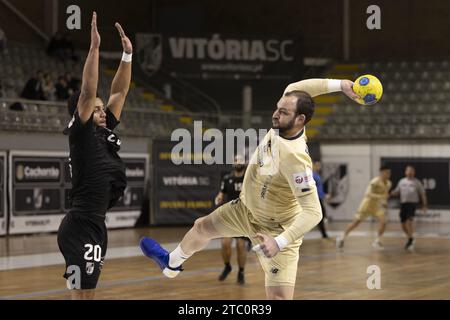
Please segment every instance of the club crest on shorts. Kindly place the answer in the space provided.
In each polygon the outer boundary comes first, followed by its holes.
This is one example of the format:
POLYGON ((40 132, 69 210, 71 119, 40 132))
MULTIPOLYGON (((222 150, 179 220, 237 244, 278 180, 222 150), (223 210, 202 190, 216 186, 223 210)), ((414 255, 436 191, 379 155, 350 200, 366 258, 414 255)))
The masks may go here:
POLYGON ((87 262, 86 265, 86 272, 88 275, 92 275, 94 271, 95 267, 95 264, 92 262, 87 262))

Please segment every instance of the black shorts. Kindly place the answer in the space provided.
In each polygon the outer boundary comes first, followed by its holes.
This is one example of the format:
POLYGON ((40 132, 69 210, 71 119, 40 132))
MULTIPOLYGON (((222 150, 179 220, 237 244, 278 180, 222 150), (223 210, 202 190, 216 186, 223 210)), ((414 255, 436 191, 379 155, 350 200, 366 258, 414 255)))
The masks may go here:
POLYGON ((413 220, 413 218, 414 218, 417 205, 416 203, 403 203, 401 204, 400 215, 400 219, 402 223, 406 222, 408 220, 413 220))
POLYGON ((68 213, 62 221, 58 231, 58 245, 60 250, 64 257, 66 264, 66 269, 64 276, 68 281, 68 289, 95 289, 97 285, 103 264, 107 248, 107 230, 104 220, 92 220, 83 216, 80 214, 68 213))

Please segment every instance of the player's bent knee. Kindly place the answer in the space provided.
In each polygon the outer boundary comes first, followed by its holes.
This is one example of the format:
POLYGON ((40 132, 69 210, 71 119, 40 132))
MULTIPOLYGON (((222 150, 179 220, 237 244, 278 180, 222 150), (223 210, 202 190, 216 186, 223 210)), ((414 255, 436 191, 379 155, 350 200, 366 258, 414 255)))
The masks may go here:
POLYGON ((207 216, 205 217, 199 218, 195 220, 194 227, 195 231, 202 236, 208 238, 215 238, 220 237, 211 220, 212 219, 207 216))

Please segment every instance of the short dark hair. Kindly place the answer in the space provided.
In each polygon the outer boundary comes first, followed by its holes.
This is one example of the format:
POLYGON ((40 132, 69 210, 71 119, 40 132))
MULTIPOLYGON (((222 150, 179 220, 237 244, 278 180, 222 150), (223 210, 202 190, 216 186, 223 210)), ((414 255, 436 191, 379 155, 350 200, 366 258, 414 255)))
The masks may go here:
POLYGON ((387 165, 382 165, 381 167, 380 165, 379 171, 391 170, 390 169, 387 165))
MULTIPOLYGON (((69 97, 67 105, 68 107, 68 112, 70 116, 73 116, 77 108, 77 107, 81 92, 80 90, 77 90, 69 97)), ((99 98, 98 92, 96 95, 97 98, 99 98)))
POLYGON ((295 90, 294 91, 288 92, 285 95, 286 97, 293 96, 297 97, 296 112, 296 116, 303 114, 305 115, 305 124, 309 122, 312 118, 314 114, 315 108, 315 104, 311 96, 307 93, 303 91, 295 90))

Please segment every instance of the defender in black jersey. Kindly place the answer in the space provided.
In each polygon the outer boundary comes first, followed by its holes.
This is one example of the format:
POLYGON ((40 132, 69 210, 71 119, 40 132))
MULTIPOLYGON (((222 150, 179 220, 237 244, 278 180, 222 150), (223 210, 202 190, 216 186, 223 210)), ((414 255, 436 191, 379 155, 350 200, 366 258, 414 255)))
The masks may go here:
MULTIPOLYGON (((233 171, 222 178, 220 191, 215 200, 215 205, 221 205, 227 201, 231 201, 239 198, 239 196, 242 186, 246 167, 244 158, 239 155, 235 157, 235 161, 233 165, 233 171)), ((239 269, 237 280, 238 284, 245 284, 244 272, 246 260, 248 239, 244 237, 236 238, 237 257, 239 269)), ((222 257, 225 265, 223 270, 219 277, 219 281, 224 281, 232 270, 231 264, 230 263, 232 251, 232 238, 222 238, 222 257)))
POLYGON ((81 91, 73 95, 69 100, 68 104, 69 112, 73 117, 64 132, 69 137, 70 157, 70 166, 72 181, 72 188, 70 196, 71 207, 61 224, 58 231, 58 244, 66 262, 66 271, 64 276, 67 280, 67 287, 72 290, 72 299, 94 299, 94 293, 100 274, 107 248, 107 231, 105 223, 105 218, 107 210, 114 206, 123 193, 126 186, 125 166, 118 154, 121 144, 121 140, 113 131, 119 123, 121 112, 131 83, 131 65, 132 45, 120 25, 116 23, 122 42, 124 52, 122 60, 111 86, 110 96, 106 109, 101 99, 97 97, 100 37, 97 28, 97 17, 95 11, 92 18, 91 37, 91 47, 84 67, 81 91))

